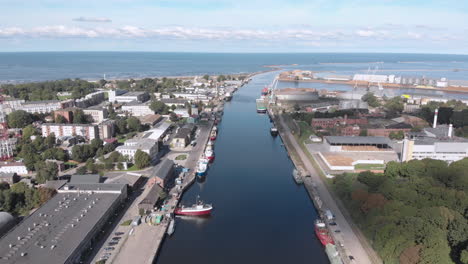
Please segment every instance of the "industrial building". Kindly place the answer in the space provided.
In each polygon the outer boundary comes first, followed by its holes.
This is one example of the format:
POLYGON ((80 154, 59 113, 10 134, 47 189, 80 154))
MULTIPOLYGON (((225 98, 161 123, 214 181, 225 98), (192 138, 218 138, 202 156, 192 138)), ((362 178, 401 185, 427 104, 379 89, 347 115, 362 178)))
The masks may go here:
POLYGON ((150 190, 145 197, 145 198, 142 199, 138 205, 138 207, 139 211, 148 212, 152 211, 154 208, 157 202, 159 201, 161 194, 163 191, 162 187, 157 184, 158 183, 153 183, 153 185, 150 190))
POLYGON ((173 186, 174 181, 175 177, 174 168, 174 163, 173 161, 168 159, 164 159, 162 162, 155 167, 152 173, 150 181, 157 184, 161 186, 162 188, 167 189, 173 186))
POLYGON ((141 116, 152 115, 155 113, 150 107, 150 103, 142 103, 138 101, 132 101, 122 106, 122 111, 123 111, 133 116, 137 117, 141 116))
POLYGON ((282 89, 275 91, 275 95, 277 99, 277 100, 284 101, 315 101, 319 99, 319 95, 317 90, 316 89, 306 88, 284 88, 286 89, 282 89))
POLYGON ((151 98, 147 92, 139 92, 133 91, 135 92, 130 92, 119 90, 112 90, 108 92, 109 96, 109 102, 115 103, 113 102, 124 103, 129 103, 133 101, 136 101, 142 103, 147 101, 151 98))
POLYGON ((134 160, 134 157, 138 149, 139 150, 140 150, 147 153, 152 159, 153 161, 156 157, 158 152, 158 141, 153 139, 145 138, 141 138, 143 139, 130 139, 124 142, 124 145, 116 148, 116 151, 123 155, 128 157, 134 160))
POLYGON ((55 196, 25 219, 21 223, 0 239, 0 263, 81 263, 90 249, 102 238, 102 231, 108 224, 109 219, 113 217, 114 213, 126 197, 126 185, 118 184, 74 184, 68 183, 58 190, 55 196))

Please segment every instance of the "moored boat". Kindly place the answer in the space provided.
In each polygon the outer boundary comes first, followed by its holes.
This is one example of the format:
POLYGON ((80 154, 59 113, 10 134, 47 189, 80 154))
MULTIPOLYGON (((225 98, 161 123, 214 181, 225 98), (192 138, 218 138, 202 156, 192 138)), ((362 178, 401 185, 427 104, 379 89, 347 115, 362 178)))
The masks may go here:
POLYGON ((268 87, 266 87, 262 89, 261 94, 261 95, 266 96, 268 93, 268 87))
POLYGON ((215 156, 214 152, 210 146, 208 146, 205 152, 206 159, 208 159, 210 161, 214 160, 215 156))
POLYGON ((167 230, 167 234, 170 236, 174 233, 175 229, 175 219, 171 219, 170 223, 167 230))
POLYGON ((231 101, 232 98, 232 94, 228 92, 228 93, 225 94, 225 99, 224 97, 225 101, 231 101))
POLYGON ((327 246, 325 245, 330 244, 334 245, 335 244, 332 238, 329 234, 329 232, 324 222, 319 219, 317 219, 315 223, 315 232, 320 241, 323 246, 327 246))
POLYGON ((303 182, 303 180, 301 176, 299 171, 296 169, 294 169, 292 174, 294 179, 297 184, 302 184, 303 182))
POLYGON ((267 111, 267 109, 265 105, 265 101, 262 99, 257 99, 256 102, 257 113, 266 113, 267 111))
POLYGON ((271 135, 273 136, 277 136, 278 134, 278 129, 276 127, 272 127, 270 130, 271 135))
POLYGON ((217 132, 213 130, 212 129, 210 136, 210 140, 212 141, 216 140, 217 136, 217 132))
POLYGON ((206 204, 201 201, 200 202, 197 198, 197 202, 193 205, 189 207, 182 206, 175 209, 174 213, 177 215, 196 216, 202 216, 211 214, 212 209, 213 211, 213 206, 210 204, 206 204))
POLYGON ((196 175, 201 177, 202 176, 206 175, 206 170, 207 172, 208 166, 209 161, 210 160, 202 158, 204 159, 200 159, 197 165, 196 175))

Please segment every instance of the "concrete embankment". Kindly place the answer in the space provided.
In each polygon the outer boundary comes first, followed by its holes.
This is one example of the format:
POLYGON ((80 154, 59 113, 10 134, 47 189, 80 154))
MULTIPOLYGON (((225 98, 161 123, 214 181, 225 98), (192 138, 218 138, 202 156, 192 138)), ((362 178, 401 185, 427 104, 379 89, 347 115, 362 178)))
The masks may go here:
POLYGON ((304 170, 310 177, 304 177, 304 184, 319 213, 323 216, 325 210, 331 210, 335 216, 334 222, 337 224, 334 226, 327 225, 336 243, 336 248, 340 255, 343 263, 351 263, 349 256, 353 256, 355 263, 370 264, 382 263, 379 258, 366 242, 361 240, 366 238, 358 236, 353 229, 351 220, 346 218, 335 201, 321 177, 317 171, 313 166, 309 158, 300 146, 281 116, 273 114, 270 110, 270 115, 279 131, 280 135, 292 161, 299 170, 304 170))

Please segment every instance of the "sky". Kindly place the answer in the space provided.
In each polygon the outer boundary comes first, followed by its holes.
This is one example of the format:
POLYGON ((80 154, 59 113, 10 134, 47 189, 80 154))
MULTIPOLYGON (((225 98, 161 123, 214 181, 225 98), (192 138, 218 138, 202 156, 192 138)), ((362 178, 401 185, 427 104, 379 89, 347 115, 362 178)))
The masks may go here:
POLYGON ((23 51, 162 51, 191 52, 380 52, 468 54, 468 3, 463 0, 272 0, 0 0, 0 52, 23 51))

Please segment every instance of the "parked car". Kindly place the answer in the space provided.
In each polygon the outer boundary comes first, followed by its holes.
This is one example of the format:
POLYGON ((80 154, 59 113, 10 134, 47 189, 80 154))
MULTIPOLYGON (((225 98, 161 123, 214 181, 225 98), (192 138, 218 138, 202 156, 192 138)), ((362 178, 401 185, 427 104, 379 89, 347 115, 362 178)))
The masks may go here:
POLYGON ((109 242, 108 245, 109 246, 113 246, 118 244, 118 241, 111 241, 113 242, 109 242))
POLYGON ((330 222, 329 225, 334 226, 338 225, 335 223, 337 222, 330 222))
POLYGON ((113 247, 107 247, 105 248, 104 249, 104 250, 109 251, 115 250, 115 248, 113 247))
POLYGON ((117 236, 112 238, 113 241, 117 241, 121 239, 122 238, 117 236))
POLYGON ((123 235, 125 233, 123 232, 115 232, 114 235, 119 236, 123 235))

